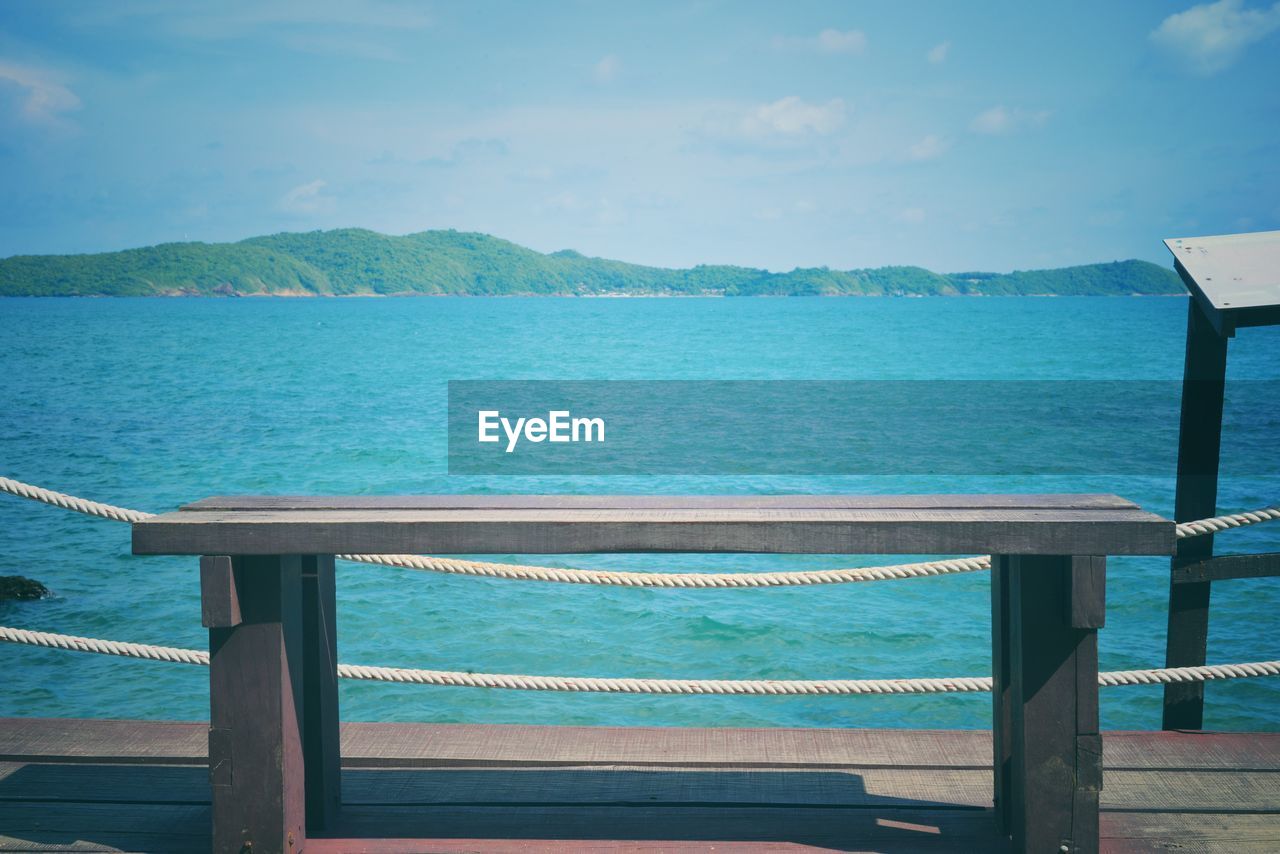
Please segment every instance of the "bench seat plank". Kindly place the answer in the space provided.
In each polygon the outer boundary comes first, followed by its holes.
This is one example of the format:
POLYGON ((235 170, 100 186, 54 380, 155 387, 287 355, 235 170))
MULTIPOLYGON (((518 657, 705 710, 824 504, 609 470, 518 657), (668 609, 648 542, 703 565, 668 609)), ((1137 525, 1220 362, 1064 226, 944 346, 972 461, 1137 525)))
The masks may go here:
POLYGON ((979 494, 879 495, 794 494, 782 495, 650 495, 438 494, 399 496, 372 495, 362 496, 213 496, 182 506, 183 510, 255 510, 528 509, 737 509, 760 508, 789 509, 952 509, 999 508, 1020 509, 1137 509, 1137 504, 1113 494, 1059 494, 997 495, 979 494))
POLYGON ((775 503, 736 498, 497 496, 459 508, 460 496, 422 496, 423 507, 405 507, 406 499, 386 499, 387 506, 369 506, 370 499, 310 499, 316 506, 304 507, 302 499, 286 499, 280 508, 262 506, 259 499, 213 499, 133 524, 135 554, 430 553, 439 554, 535 554, 613 552, 716 552, 870 554, 1171 554, 1174 544, 1173 524, 1113 496, 1007 496, 967 498, 963 496, 783 496, 775 503))

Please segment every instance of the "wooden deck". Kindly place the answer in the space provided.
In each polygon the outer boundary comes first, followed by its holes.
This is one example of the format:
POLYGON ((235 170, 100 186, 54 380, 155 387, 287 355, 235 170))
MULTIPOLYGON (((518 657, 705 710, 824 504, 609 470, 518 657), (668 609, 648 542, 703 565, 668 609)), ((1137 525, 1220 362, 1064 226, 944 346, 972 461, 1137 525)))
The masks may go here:
MULTIPOLYGON (((338 838, 308 840, 308 851, 403 851, 722 850, 983 851, 995 848, 990 734, 978 731, 595 728, 348 723, 342 727, 342 817, 331 837, 366 837, 355 843, 338 838)), ((210 847, 210 818, 206 724, 0 718, 0 850, 203 851, 210 847)), ((1280 851, 1280 735, 1144 732, 1105 735, 1102 841, 1106 851, 1280 851)))

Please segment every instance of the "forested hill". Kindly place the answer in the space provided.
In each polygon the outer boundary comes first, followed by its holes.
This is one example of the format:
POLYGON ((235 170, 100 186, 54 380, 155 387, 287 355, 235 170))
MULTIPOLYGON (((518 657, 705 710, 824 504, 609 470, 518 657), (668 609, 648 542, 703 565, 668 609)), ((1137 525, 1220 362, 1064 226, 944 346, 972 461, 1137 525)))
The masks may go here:
POLYGON ((294 295, 298 296, 385 295, 772 295, 1110 295, 1183 293, 1173 270, 1136 260, 1005 274, 983 273, 940 274, 910 266, 842 271, 816 267, 780 273, 735 266, 699 266, 689 269, 662 269, 584 256, 571 250, 543 254, 491 236, 451 231, 430 231, 404 236, 389 236, 357 228, 324 232, 284 233, 227 244, 176 243, 109 253, 61 256, 17 256, 0 259, 0 296, 294 295))

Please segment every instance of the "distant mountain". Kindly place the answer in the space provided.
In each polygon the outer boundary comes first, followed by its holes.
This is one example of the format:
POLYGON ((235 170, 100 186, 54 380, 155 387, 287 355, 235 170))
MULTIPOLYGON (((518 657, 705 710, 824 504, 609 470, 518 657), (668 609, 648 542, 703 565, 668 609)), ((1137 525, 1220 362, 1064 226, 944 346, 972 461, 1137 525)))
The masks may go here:
POLYGON ((0 260, 0 296, 196 296, 281 295, 301 296, 384 295, 723 295, 727 296, 844 295, 1114 295, 1183 293, 1182 285, 1172 270, 1135 260, 1005 274, 985 273, 938 274, 919 267, 887 267, 844 271, 809 267, 780 274, 746 267, 701 265, 690 269, 662 269, 584 256, 570 249, 546 255, 488 235, 448 230, 393 237, 359 228, 324 232, 282 233, 228 244, 174 243, 117 252, 80 255, 16 256, 0 260))

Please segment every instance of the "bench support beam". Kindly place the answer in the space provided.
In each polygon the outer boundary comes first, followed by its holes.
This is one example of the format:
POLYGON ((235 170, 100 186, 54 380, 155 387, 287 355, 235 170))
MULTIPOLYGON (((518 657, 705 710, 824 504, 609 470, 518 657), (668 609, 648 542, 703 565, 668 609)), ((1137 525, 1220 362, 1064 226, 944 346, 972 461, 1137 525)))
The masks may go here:
POLYGON ((307 828, 320 829, 333 818, 340 802, 333 556, 270 555, 202 558, 203 613, 210 626, 210 713, 209 752, 214 852, 298 852, 305 846, 307 828), (231 615, 227 602, 236 602, 234 619, 220 619, 231 615))
POLYGON ((1098 726, 1097 631, 1101 621, 1105 572, 1103 558, 1083 556, 994 556, 992 567, 995 803, 998 828, 1013 851, 1097 852, 1099 843, 1098 805, 1101 786, 1101 739, 1098 726))
POLYGON ((333 555, 308 555, 302 557, 302 568, 304 691, 304 750, 306 779, 306 822, 308 831, 320 831, 332 823, 340 806, 340 754, 336 630, 335 575, 333 555))

